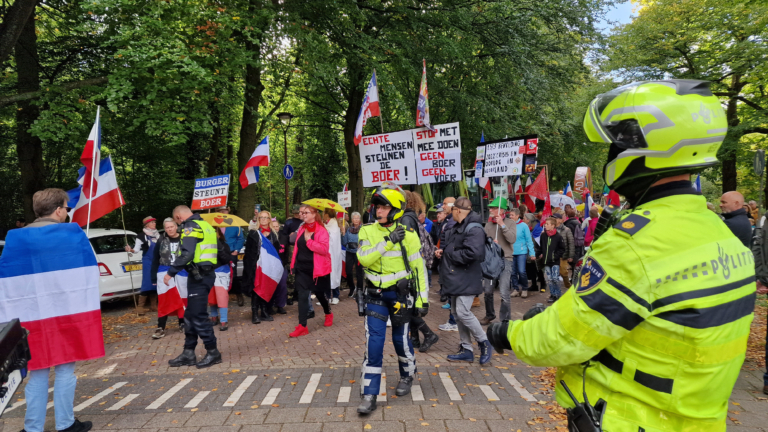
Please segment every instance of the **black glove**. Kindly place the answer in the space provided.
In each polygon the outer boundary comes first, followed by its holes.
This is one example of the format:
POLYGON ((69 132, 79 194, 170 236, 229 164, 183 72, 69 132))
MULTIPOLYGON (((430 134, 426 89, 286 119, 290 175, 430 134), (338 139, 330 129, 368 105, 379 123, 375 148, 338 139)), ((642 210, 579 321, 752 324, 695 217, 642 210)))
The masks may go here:
POLYGON ((395 244, 399 243, 404 239, 405 235, 405 230, 403 226, 399 225, 395 230, 390 233, 388 237, 389 241, 395 244))
POLYGON ((537 304, 526 312, 523 317, 523 320, 527 320, 531 318, 532 318, 545 310, 547 308, 541 303, 537 303, 537 304))
POLYGON ((417 308, 418 315, 423 318, 424 317, 428 314, 429 305, 426 303, 419 308, 417 308))
POLYGON ((486 333, 488 340, 496 352, 500 354, 504 354, 504 349, 511 349, 511 346, 507 337, 507 332, 509 321, 505 320, 500 323, 492 323, 487 329, 486 333))

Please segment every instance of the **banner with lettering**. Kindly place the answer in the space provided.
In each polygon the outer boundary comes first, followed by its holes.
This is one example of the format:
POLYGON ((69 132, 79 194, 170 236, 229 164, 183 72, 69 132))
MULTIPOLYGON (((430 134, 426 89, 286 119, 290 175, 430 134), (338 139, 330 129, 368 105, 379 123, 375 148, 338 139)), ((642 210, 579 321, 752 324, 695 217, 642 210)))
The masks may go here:
POLYGON ((364 187, 375 187, 380 185, 385 181, 390 181, 400 185, 417 184, 415 167, 413 134, 411 130, 367 136, 363 136, 359 147, 360 153, 364 187))
POLYGON ((433 125, 434 132, 424 128, 412 130, 416 158, 417 180, 419 184, 460 181, 462 177, 461 158, 461 143, 459 122, 440 125, 433 125))
POLYGON ((215 208, 227 205, 230 178, 230 174, 207 178, 196 179, 194 191, 193 195, 192 210, 199 210, 215 208))
POLYGON ((523 172, 523 159, 525 151, 525 144, 523 139, 506 139, 504 140, 490 141, 485 143, 485 156, 483 177, 497 177, 513 175, 521 175, 523 172))

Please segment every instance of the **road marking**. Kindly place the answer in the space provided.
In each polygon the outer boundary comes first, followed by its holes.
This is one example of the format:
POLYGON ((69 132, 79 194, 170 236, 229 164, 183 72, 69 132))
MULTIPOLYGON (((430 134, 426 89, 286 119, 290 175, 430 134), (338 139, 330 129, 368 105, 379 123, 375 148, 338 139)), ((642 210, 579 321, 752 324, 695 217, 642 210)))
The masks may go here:
POLYGON ((74 412, 78 412, 91 405, 105 396, 125 385, 128 382, 119 382, 97 394, 91 398, 78 405, 74 407, 74 412))
POLYGON ((225 407, 229 407, 234 406, 239 400, 248 388, 258 376, 254 375, 255 376, 247 376, 246 378, 236 389, 230 396, 223 405, 225 407))
POLYGON ((413 385, 411 389, 412 399, 414 401, 424 401, 425 399, 420 385, 413 385))
MULTIPOLYGON (((4 413, 7 413, 21 406, 26 404, 26 399, 23 399, 16 402, 5 410, 4 413)), ((54 388, 52 387, 48 389, 48 393, 49 393, 53 392, 54 388)))
POLYGON ((193 408, 197 407, 200 402, 211 392, 209 391, 200 391, 186 404, 184 408, 193 408))
POLYGON ((158 408, 175 394, 190 382, 193 380, 189 378, 187 379, 183 379, 177 384, 156 400, 151 404, 144 409, 156 409, 158 408))
POLYGON ((303 404, 311 403, 316 390, 319 384, 320 379, 323 375, 320 373, 316 373, 311 375, 311 377, 298 403, 303 404))
POLYGON ((351 389, 351 387, 346 386, 340 388, 339 393, 337 400, 337 403, 348 403, 350 399, 351 389))
POLYGON ((94 377, 102 377, 107 375, 115 370, 117 366, 117 363, 116 363, 104 368, 97 371, 94 375, 94 377))
POLYGON ((378 401, 385 401, 387 400, 387 396, 386 377, 387 377, 386 373, 382 373, 381 377, 379 394, 378 397, 378 401))
POLYGON ((106 409, 106 410, 113 411, 118 410, 128 404, 134 399, 140 395, 138 394, 129 394, 129 395, 122 399, 112 406, 106 409))
POLYGON ((509 373, 505 373, 503 374, 506 379, 520 395, 524 400, 532 402, 536 402, 537 400, 514 376, 513 374, 509 373))
POLYGON ((479 387, 486 397, 487 397, 488 401, 498 401, 500 400, 496 393, 492 390, 490 386, 486 385, 479 385, 479 387))
POLYGON ((440 372, 439 375, 443 385, 447 392, 451 400, 462 400, 461 396, 450 377, 449 373, 444 372, 440 372))
POLYGON ((268 391, 268 392, 264 399, 262 400, 261 405, 264 406, 271 406, 275 401, 277 397, 281 390, 281 388, 273 388, 268 391))

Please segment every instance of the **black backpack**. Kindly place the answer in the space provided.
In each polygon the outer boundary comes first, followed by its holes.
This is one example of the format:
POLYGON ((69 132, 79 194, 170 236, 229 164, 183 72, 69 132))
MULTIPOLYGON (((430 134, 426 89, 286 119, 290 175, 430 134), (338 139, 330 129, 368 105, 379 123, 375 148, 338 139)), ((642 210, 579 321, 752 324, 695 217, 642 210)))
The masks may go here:
POLYGON ((584 248, 584 240, 585 236, 584 232, 581 228, 581 225, 579 224, 577 219, 570 219, 564 223, 572 232, 574 240, 574 246, 577 248, 584 248))
POLYGON ((219 267, 230 263, 232 258, 231 251, 227 243, 222 239, 217 239, 217 262, 216 266, 219 267))
POLYGON ((472 227, 480 227, 485 237, 485 259, 481 265, 483 277, 487 279, 497 279, 501 274, 505 266, 503 250, 498 244, 494 242, 492 238, 486 235, 482 225, 479 223, 469 223, 466 228, 467 233, 472 227))

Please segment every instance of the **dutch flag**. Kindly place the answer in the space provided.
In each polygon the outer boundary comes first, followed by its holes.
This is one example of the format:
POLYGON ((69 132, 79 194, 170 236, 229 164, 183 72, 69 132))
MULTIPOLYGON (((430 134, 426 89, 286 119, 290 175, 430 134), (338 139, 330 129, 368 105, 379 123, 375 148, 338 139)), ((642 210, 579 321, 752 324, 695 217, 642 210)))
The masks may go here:
POLYGON ((23 327, 30 332, 28 339, 32 358, 28 365, 30 371, 67 363, 95 359, 105 356, 100 307, 99 284, 99 269, 95 254, 85 233, 77 224, 65 223, 33 228, 14 229, 7 234, 4 252, 0 258, 0 322, 6 322, 18 317, 23 327))
POLYGON ((84 166, 80 168, 79 173, 78 182, 80 186, 67 192, 69 196, 68 206, 73 209, 69 214, 71 222, 76 223, 80 226, 85 226, 88 222, 92 222, 118 208, 126 204, 117 183, 114 166, 110 156, 100 162, 99 167, 99 173, 98 177, 94 179, 94 185, 98 183, 99 187, 90 200, 84 192, 85 187, 88 183, 87 170, 84 166), (92 207, 90 213, 90 221, 88 219, 88 209, 89 203, 92 207))
POLYGON ((269 137, 267 136, 259 143, 245 167, 239 178, 241 186, 244 190, 249 185, 257 183, 259 180, 259 166, 269 166, 270 158, 269 137))
POLYGON ((82 185, 82 191, 85 198, 89 198, 97 193, 99 181, 98 176, 93 178, 92 170, 100 161, 100 153, 101 147, 100 134, 101 130, 100 125, 100 107, 97 107, 97 112, 96 119, 89 136, 80 159, 85 169, 85 177, 82 185))
POLYGON ((256 275, 254 283, 254 291, 258 296, 267 301, 271 299, 276 288, 281 281, 284 269, 278 253, 272 243, 265 237, 263 233, 260 233, 261 239, 261 244, 259 257, 257 262, 256 275))
POLYGON ((186 270, 182 270, 174 277, 170 279, 167 285, 162 282, 170 266, 161 266, 158 266, 157 280, 158 306, 158 318, 176 313, 180 310, 182 311, 180 318, 183 318, 183 311, 186 307, 187 303, 187 289, 188 275, 186 270))

